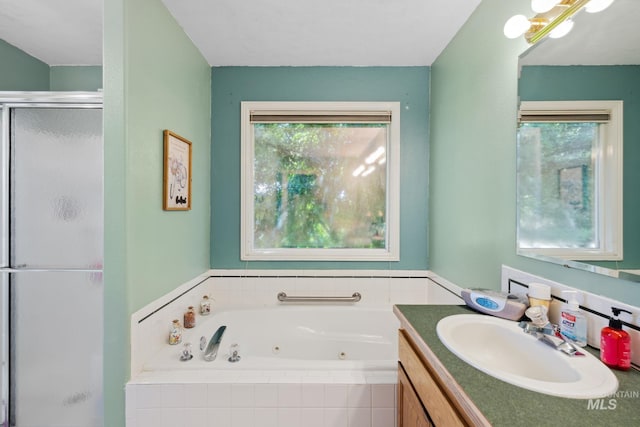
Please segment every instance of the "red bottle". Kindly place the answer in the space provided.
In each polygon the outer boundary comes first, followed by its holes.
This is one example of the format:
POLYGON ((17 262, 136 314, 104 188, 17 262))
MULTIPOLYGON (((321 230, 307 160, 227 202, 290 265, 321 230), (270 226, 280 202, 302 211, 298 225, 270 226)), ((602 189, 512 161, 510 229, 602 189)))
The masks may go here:
POLYGON ((601 361, 611 368, 625 370, 629 369, 631 364, 631 348, 630 337, 628 333, 622 329, 622 322, 617 317, 622 312, 633 314, 626 310, 612 307, 612 311, 614 316, 610 318, 609 326, 602 329, 601 333, 600 348, 600 357, 601 361))

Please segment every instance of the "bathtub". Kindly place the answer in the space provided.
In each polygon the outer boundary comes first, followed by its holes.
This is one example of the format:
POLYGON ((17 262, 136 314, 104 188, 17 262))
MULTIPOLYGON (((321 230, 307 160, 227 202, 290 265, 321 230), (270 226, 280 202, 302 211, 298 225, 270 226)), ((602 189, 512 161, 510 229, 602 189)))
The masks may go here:
POLYGON ((397 336, 399 322, 390 308, 308 305, 229 309, 215 312, 208 316, 197 316, 196 328, 184 330, 182 344, 165 346, 152 358, 144 364, 142 376, 150 378, 153 372, 159 378, 179 377, 181 371, 184 378, 190 379, 198 376, 205 380, 210 380, 235 382, 240 378, 247 382, 282 382, 313 382, 314 378, 323 382, 374 382, 395 383, 397 366, 397 336), (220 326, 226 326, 215 361, 205 361, 200 346, 202 336, 207 343, 220 326), (179 360, 185 343, 191 343, 193 358, 187 361, 179 360), (234 363, 228 361, 232 344, 236 346, 241 359, 234 363))

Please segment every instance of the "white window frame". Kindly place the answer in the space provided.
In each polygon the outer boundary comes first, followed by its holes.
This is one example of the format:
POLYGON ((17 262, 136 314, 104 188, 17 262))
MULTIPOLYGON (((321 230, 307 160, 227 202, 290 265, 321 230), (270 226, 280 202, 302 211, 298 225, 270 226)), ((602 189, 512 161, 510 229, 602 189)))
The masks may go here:
POLYGON ((400 177, 400 102, 266 102, 252 101, 241 103, 241 260, 336 261, 398 261, 400 257, 399 245, 400 177), (384 248, 289 248, 257 249, 254 244, 254 137, 253 126, 250 119, 251 114, 257 112, 267 114, 311 113, 345 115, 376 113, 391 113, 387 145, 386 204, 386 243, 384 248))
POLYGON ((518 252, 531 253, 580 261, 618 261, 623 259, 623 101, 616 100, 612 101, 521 101, 520 114, 551 114, 566 115, 591 113, 595 114, 602 113, 609 113, 609 120, 601 129, 601 144, 596 154, 599 158, 599 167, 596 172, 596 189, 598 226, 600 247, 591 249, 587 248, 521 248, 518 240, 517 246, 518 252))

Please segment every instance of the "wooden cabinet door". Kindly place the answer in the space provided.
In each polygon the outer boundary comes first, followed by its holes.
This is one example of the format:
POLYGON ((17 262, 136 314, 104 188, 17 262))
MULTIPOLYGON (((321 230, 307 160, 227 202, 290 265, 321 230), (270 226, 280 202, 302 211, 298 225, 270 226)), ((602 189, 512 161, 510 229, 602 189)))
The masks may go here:
POLYGON ((412 385, 406 375, 401 365, 399 363, 398 372, 398 427, 431 427, 433 426, 426 411, 420 401, 412 385))

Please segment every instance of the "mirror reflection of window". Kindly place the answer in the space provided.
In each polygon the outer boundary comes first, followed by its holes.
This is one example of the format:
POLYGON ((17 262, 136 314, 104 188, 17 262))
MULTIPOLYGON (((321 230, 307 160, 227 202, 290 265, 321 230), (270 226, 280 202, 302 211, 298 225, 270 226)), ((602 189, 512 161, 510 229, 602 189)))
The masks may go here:
POLYGON ((621 126, 622 103, 606 101, 564 101, 560 102, 523 102, 521 107, 517 149, 518 157, 518 249, 546 255, 560 256, 568 259, 599 260, 613 260, 622 258, 622 239, 619 227, 622 205, 621 192, 612 190, 621 186, 622 133, 617 131, 621 126))

